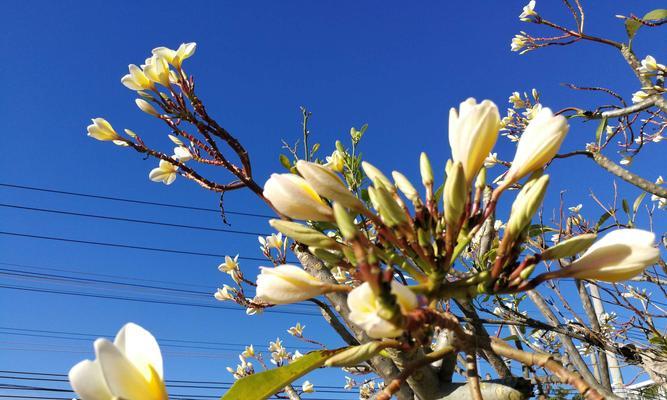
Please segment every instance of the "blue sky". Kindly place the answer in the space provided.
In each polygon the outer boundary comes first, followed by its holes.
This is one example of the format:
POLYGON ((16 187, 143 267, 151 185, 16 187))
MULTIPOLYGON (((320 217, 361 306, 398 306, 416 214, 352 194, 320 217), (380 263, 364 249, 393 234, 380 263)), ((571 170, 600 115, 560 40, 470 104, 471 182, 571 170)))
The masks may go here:
MULTIPOLYGON (((410 4, 395 2, 203 2, 125 2, 30 1, 5 3, 0 40, 4 86, 0 101, 0 129, 4 138, 1 183, 6 183, 216 208, 218 197, 181 178, 169 187, 148 181, 147 174, 157 163, 133 152, 86 138, 85 129, 91 117, 104 116, 118 129, 131 128, 153 146, 170 151, 163 126, 135 109, 133 93, 119 83, 130 63, 140 64, 156 46, 176 47, 182 42, 197 41, 199 50, 184 66, 198 81, 198 92, 211 114, 249 148, 260 183, 280 167, 277 159, 282 137, 292 142, 299 137, 301 104, 314 112, 311 129, 324 154, 332 151, 334 139, 346 139, 350 126, 370 125, 362 146, 366 159, 385 170, 397 169, 416 179, 418 154, 426 150, 440 171, 449 154, 446 137, 447 110, 470 96, 491 99, 503 110, 512 91, 539 88, 544 104, 555 109, 573 105, 586 108, 609 100, 593 94, 572 92, 560 83, 609 87, 628 97, 640 87, 620 57, 613 49, 587 43, 518 55, 509 51, 510 40, 517 31, 537 28, 517 21, 524 1, 471 1, 461 2, 429 2, 410 4)), ((0 327, 112 335, 126 321, 138 322, 162 338, 215 342, 266 344, 298 320, 307 325, 306 332, 338 344, 317 317, 273 314, 250 318, 240 311, 144 303, 13 290, 0 288, 0 327)), ((175 286, 212 293, 225 279, 216 269, 220 258, 129 250, 0 235, 0 268, 79 276, 47 268, 148 280, 175 282, 175 286)), ((260 256, 256 237, 96 220, 0 207, 1 230, 26 234, 253 257, 260 256)), ((221 228, 225 227, 215 214, 81 198, 0 187, 1 203, 221 228)), ((92 342, 0 334, 0 369, 64 373, 78 360, 91 356, 92 342)), ((613 180, 582 158, 554 164, 548 209, 557 205, 558 191, 566 190, 566 205, 584 202, 584 215, 595 219, 600 213, 587 198, 591 189, 608 197, 613 180)), ((223 367, 236 363, 234 352, 165 348, 167 379, 232 380, 223 367)), ((643 13, 657 7, 658 2, 588 1, 587 30, 623 41, 625 30, 615 14, 643 13)), ((13 277, 0 274, 0 284, 91 293, 148 297, 218 306, 213 299, 167 297, 145 292, 126 292, 13 277)), ((653 179, 665 170, 660 157, 664 142, 648 146, 631 168, 653 179)), ((250 194, 232 192, 225 197, 228 210, 262 213, 270 212, 250 194)), ((578 149, 593 139, 595 125, 575 123, 562 150, 578 149)), ((655 50, 659 34, 644 30, 634 45, 641 58, 649 52, 664 63, 667 52, 655 50)), ((229 216, 233 229, 268 233, 270 227, 260 218, 229 216)), ((538 12, 570 25, 568 12, 557 2, 538 1, 538 12)), ((338 374, 319 373, 314 384, 332 385, 344 382, 338 374)), ((513 145, 503 138, 496 147, 502 159, 512 159, 513 145)), ((632 201, 640 192, 621 184, 622 193, 632 201)), ((242 266, 251 274, 259 262, 243 261, 242 266)), ((293 306, 286 309, 313 312, 312 308, 293 306)), ((664 227, 665 217, 655 220, 664 227)))

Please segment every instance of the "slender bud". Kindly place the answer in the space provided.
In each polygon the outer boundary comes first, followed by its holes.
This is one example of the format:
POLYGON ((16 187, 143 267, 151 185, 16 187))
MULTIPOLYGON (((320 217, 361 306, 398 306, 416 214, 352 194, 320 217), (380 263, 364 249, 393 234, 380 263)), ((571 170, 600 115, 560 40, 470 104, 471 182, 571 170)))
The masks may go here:
POLYGON ((423 185, 427 187, 433 184, 433 173, 430 161, 426 153, 422 152, 420 156, 420 171, 423 185))
POLYGON ((466 205, 468 194, 465 173, 463 166, 460 162, 456 162, 451 169, 445 183, 443 195, 444 201, 444 206, 445 220, 448 227, 458 227, 466 205))
MULTIPOLYGON (((390 227, 401 225, 407 223, 407 218, 403 209, 398 204, 388 191, 385 188, 381 187, 374 190, 376 200, 379 207, 378 211, 382 217, 384 222, 390 227)), ((369 191, 374 188, 369 188, 369 191)))
POLYGON ((342 180, 330 169, 320 164, 300 160, 296 163, 296 167, 299 172, 318 194, 334 201, 338 202, 351 209, 360 210, 364 208, 363 203, 350 192, 342 180))
POLYGON ((328 250, 312 246, 308 248, 311 254, 312 254, 319 259, 330 265, 336 265, 343 259, 340 255, 332 252, 328 250))
POLYGON ((541 259, 546 260, 563 259, 561 258, 571 257, 585 250, 591 246, 595 240, 597 236, 596 234, 582 234, 559 243, 554 246, 547 249, 540 255, 541 259))
MULTIPOLYGON (((361 328, 372 338, 396 337, 403 333, 403 329, 397 326, 382 317, 384 309, 380 300, 371 288, 369 283, 366 282, 355 288, 348 294, 347 303, 350 310, 349 318, 353 323, 361 328)), ((391 293, 396 297, 396 302, 403 314, 410 312, 418 307, 418 301, 416 295, 407 287, 395 281, 391 281, 391 293)))
POLYGON ((157 117, 161 116, 160 115, 154 107, 149 103, 145 100, 141 99, 135 99, 135 102, 139 109, 144 112, 150 115, 157 117))
POLYGON ((93 124, 87 127, 88 136, 101 141, 114 141, 120 139, 120 137, 110 124, 110 123, 103 118, 96 118, 92 119, 93 124))
POLYGON ((273 228, 296 241, 309 246, 330 249, 339 249, 340 245, 333 239, 318 231, 298 223, 284 220, 273 219, 268 222, 273 228))
POLYGON ((384 349, 388 347, 387 343, 380 341, 372 341, 361 345, 350 347, 344 350, 330 358, 325 362, 325 366, 330 367, 351 367, 356 366, 366 361, 380 353, 384 349))
POLYGON ((512 211, 507 225, 506 234, 515 239, 531 221, 533 216, 541 205, 544 197, 549 180, 549 175, 544 175, 528 182, 517 196, 512 206, 512 211))
POLYGON ((329 291, 327 285, 297 266, 289 265, 282 265, 272 268, 260 267, 261 271, 257 279, 256 298, 271 304, 289 304, 309 299, 329 291))
POLYGON ((364 161, 362 163, 362 167, 365 173, 368 177, 373 183, 376 188, 383 187, 389 190, 394 191, 394 186, 386 176, 378 169, 369 163, 364 161))
POLYGON ((392 176, 395 182, 396 186, 411 202, 416 203, 420 201, 419 195, 417 191, 411 183, 404 175, 397 171, 393 171, 392 176))
POLYGON ((486 183, 487 170, 486 167, 482 167, 479 172, 475 183, 475 188, 478 189, 482 189, 485 187, 486 183))
POLYGON ((355 239, 357 234, 358 234, 358 230, 355 224, 351 215, 347 211, 344 206, 338 203, 334 202, 333 205, 333 210, 336 223, 343 236, 346 240, 351 240, 355 239))
POLYGON ((265 183, 263 194, 279 212, 291 218, 298 219, 321 221, 333 221, 333 213, 330 207, 324 202, 313 188, 302 178, 293 174, 272 174, 269 180, 265 183))

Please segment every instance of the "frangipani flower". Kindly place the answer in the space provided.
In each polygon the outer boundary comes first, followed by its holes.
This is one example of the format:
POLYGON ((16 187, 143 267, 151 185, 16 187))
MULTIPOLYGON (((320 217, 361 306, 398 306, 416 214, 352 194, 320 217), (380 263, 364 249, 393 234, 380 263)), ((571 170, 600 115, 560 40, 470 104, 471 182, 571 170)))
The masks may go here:
POLYGON ((256 298, 271 304, 289 304, 309 299, 322 294, 328 291, 328 285, 322 282, 307 272, 297 266, 289 265, 282 265, 272 268, 260 267, 261 271, 257 279, 256 298))
POLYGON ((656 59, 652 55, 647 55, 641 62, 641 66, 638 70, 643 73, 648 73, 655 72, 659 70, 665 71, 666 69, 665 65, 657 63, 656 59))
POLYGON ((640 90, 633 93, 632 102, 635 103, 639 103, 645 100, 649 97, 649 94, 645 92, 640 90))
POLYGON ((279 212, 289 217, 296 219, 323 221, 333 221, 333 213, 331 209, 320 197, 312 186, 302 178, 293 174, 272 174, 269 180, 265 183, 263 194, 273 205, 279 212))
POLYGON ((185 162, 190 160, 193 158, 192 154, 188 148, 184 146, 178 146, 174 148, 174 158, 180 160, 178 161, 185 162))
POLYGON ((522 12, 519 17, 521 21, 522 21, 526 22, 531 21, 531 17, 536 16, 538 15, 536 11, 534 11, 534 9, 536 5, 536 1, 534 0, 530 0, 528 4, 524 6, 522 12))
POLYGON ((131 90, 139 91, 140 90, 149 90, 154 89, 154 84, 144 73, 141 68, 133 64, 128 65, 129 73, 121 78, 121 83, 131 90))
POLYGON ((169 185, 174 182, 178 174, 178 167, 169 162, 165 160, 160 160, 159 167, 154 169, 150 171, 149 176, 149 180, 156 182, 162 182, 167 185, 169 185))
POLYGON ((113 343, 105 339, 97 339, 94 343, 96 360, 85 360, 75 365, 69 372, 69 380, 73 389, 82 400, 115 400, 120 398, 130 400, 164 400, 168 399, 163 379, 163 363, 161 353, 157 342, 153 336, 143 328, 133 323, 128 323, 118 333, 113 343))
POLYGON ((562 115, 554 116, 552 112, 549 108, 542 108, 528 125, 520 138, 512 165, 507 173, 504 184, 508 185, 541 168, 555 156, 561 145, 569 129, 567 121, 562 115))
POLYGON ((239 269, 238 260, 239 255, 237 254, 233 259, 229 256, 225 256, 225 261, 218 266, 219 271, 227 273, 238 270, 239 269))
POLYGON ((135 102, 139 109, 144 112, 148 114, 153 116, 158 117, 160 116, 159 112, 148 102, 146 100, 140 99, 135 99, 135 102))
POLYGON ((520 51, 526 44, 526 36, 525 36, 521 34, 517 34, 512 38, 511 45, 511 51, 516 52, 520 51))
MULTIPOLYGON (((354 289, 348 294, 347 303, 350 310, 349 318, 355 324, 361 328, 372 338, 382 338, 395 337, 401 335, 404 330, 379 316, 382 309, 382 305, 368 283, 364 283, 354 289)), ((419 305, 415 294, 405 286, 395 281, 391 281, 391 291, 395 296, 402 313, 406 313, 413 310, 419 305)))
POLYGON ((655 244, 655 233, 639 229, 620 229, 609 233, 595 243, 578 259, 568 267, 561 270, 561 275, 578 279, 587 279, 611 282, 616 282, 629 279, 640 273, 647 267, 657 262, 659 258, 659 250, 655 244))
POLYGON ((177 50, 173 50, 166 47, 158 47, 152 50, 152 54, 162 57, 170 64, 179 69, 184 60, 190 57, 195 53, 196 47, 196 42, 191 42, 189 43, 183 43, 179 46, 177 50))
POLYGON ((331 155, 326 157, 327 163, 324 165, 337 172, 343 172, 344 166, 344 158, 342 154, 336 149, 331 155))
POLYGON ((478 104, 475 99, 470 98, 461 103, 458 111, 454 108, 450 108, 449 121, 449 142, 452 152, 453 164, 458 162, 462 164, 466 180, 469 186, 483 165, 486 158, 493 148, 497 140, 500 127, 500 118, 498 110, 495 104, 489 100, 485 100, 478 104))
POLYGON ((156 54, 146 60, 144 66, 142 64, 143 72, 148 79, 153 82, 162 84, 164 86, 169 86, 171 81, 170 78, 170 71, 168 63, 166 59, 156 54))
POLYGON ((96 118, 92 119, 93 124, 87 127, 88 136, 101 141, 118 141, 124 144, 121 138, 113 128, 110 123, 103 118, 96 118))
POLYGON ((314 386, 311 382, 307 381, 305 381, 302 386, 302 389, 303 393, 311 393, 315 392, 314 386))

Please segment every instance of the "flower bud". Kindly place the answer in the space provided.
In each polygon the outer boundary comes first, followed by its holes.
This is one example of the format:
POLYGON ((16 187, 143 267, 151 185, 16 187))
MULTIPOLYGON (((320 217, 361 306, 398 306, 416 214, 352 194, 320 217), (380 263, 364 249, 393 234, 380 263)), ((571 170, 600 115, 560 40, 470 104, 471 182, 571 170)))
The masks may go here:
POLYGON ((506 234, 515 239, 531 221, 534 214, 535 214, 542 203, 549 180, 549 175, 544 175, 529 181, 525 184, 521 191, 517 196, 512 206, 511 214, 507 225, 506 234))
POLYGON ((475 183, 475 188, 478 189, 482 189, 485 187, 486 183, 487 168, 483 166, 480 170, 475 183))
POLYGON ((340 246, 335 240, 316 230, 308 227, 299 223, 277 219, 273 219, 268 222, 276 230, 300 243, 310 246, 329 249, 338 249, 340 246))
POLYGON ((659 259, 660 253, 655 243, 655 233, 638 229, 619 229, 608 234, 588 248, 586 252, 569 266, 559 271, 561 277, 571 277, 577 279, 586 279, 610 282, 617 282, 629 279, 640 273, 647 267, 656 263, 659 259))
POLYGON ((391 227, 393 227, 407 223, 407 218, 404 211, 397 203, 388 191, 383 187, 376 188, 372 187, 368 188, 370 198, 376 209, 380 214, 384 223, 391 227))
MULTIPOLYGON (((380 299, 372 290, 368 283, 364 283, 354 289, 348 294, 347 303, 350 310, 349 318, 353 323, 361 328, 372 338, 396 337, 402 334, 403 329, 396 326, 391 322, 382 318, 381 316, 383 309, 380 299)), ((391 281, 391 292, 396 298, 397 303, 400 308, 402 313, 405 314, 417 308, 418 304, 417 297, 410 289, 395 281, 391 281)))
POLYGON ((446 179, 443 193, 445 220, 448 227, 458 227, 468 199, 468 191, 464 169, 461 162, 456 162, 450 170, 450 172, 446 179))
POLYGON ((420 156, 420 171, 422 179, 422 182, 425 187, 429 186, 433 184, 433 173, 430 161, 426 153, 422 152, 420 156))
POLYGON ((500 118, 497 106, 489 100, 485 100, 477 104, 474 98, 470 98, 460 104, 459 111, 454 108, 450 108, 449 121, 449 143, 451 148, 453 163, 460 162, 463 166, 467 184, 470 185, 480 169, 483 165, 486 158, 493 148, 497 140, 500 127, 500 118))
POLYGON ((272 174, 269 180, 265 183, 263 194, 273 205, 279 212, 291 218, 318 221, 333 221, 333 214, 331 208, 325 203, 311 186, 302 178, 293 174, 272 174))
POLYGON ((549 108, 542 108, 530 122, 523 133, 518 144, 514 159, 503 184, 506 186, 519 180, 529 174, 540 169, 554 157, 559 149, 569 129, 568 121, 561 115, 555 117, 549 108))
POLYGON ((112 141, 120 139, 120 137, 110 124, 110 123, 103 118, 96 118, 92 119, 93 123, 87 127, 88 136, 101 141, 112 141))
POLYGON ((384 187, 388 190, 394 190, 394 186, 384 174, 378 169, 369 163, 364 161, 362 163, 362 167, 365 173, 368 177, 373 183, 376 188, 380 187, 384 187))
POLYGON ((272 268, 260 267, 261 271, 257 279, 256 298, 271 304, 289 304, 309 299, 327 292, 327 285, 322 282, 302 269, 292 265, 282 265, 272 268))
POLYGON ((350 347, 344 350, 330 358, 325 363, 325 367, 351 367, 356 366, 380 353, 384 349, 388 347, 387 343, 380 341, 372 341, 367 343, 350 347))
POLYGON ((397 171, 393 171, 392 176, 395 182, 396 186, 411 202, 416 203, 420 201, 419 195, 417 191, 411 183, 404 175, 397 171))
POLYGON ((161 116, 160 115, 156 109, 149 103, 146 101, 142 99, 135 99, 135 102, 139 109, 144 112, 150 115, 157 117, 161 116))
POLYGON ((355 239, 358 233, 358 230, 354 222, 352 217, 342 205, 338 203, 334 202, 333 205, 333 210, 336 223, 343 237, 347 240, 351 240, 355 239))
POLYGON ((341 255, 332 252, 321 248, 310 246, 308 248, 309 252, 319 259, 323 261, 327 264, 334 266, 338 265, 342 259, 341 255))
POLYGON ((554 246, 547 249, 541 254, 540 258, 543 260, 547 260, 560 259, 574 256, 590 247, 598 236, 595 234, 582 234, 559 243, 554 246))
POLYGON ((343 181, 329 168, 316 163, 308 162, 300 159, 296 164, 296 167, 299 172, 317 193, 329 199, 340 203, 345 206, 356 210, 360 210, 364 208, 363 203, 350 192, 343 181))

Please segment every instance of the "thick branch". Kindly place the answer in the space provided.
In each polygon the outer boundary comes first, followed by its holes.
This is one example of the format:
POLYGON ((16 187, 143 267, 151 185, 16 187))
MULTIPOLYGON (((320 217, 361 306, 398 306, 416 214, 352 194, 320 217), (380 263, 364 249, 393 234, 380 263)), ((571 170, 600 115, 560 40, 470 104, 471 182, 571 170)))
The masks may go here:
POLYGON ((596 163, 611 173, 631 184, 638 187, 647 192, 663 198, 667 198, 667 188, 659 186, 623 168, 615 163, 599 152, 593 153, 593 158, 596 163))

